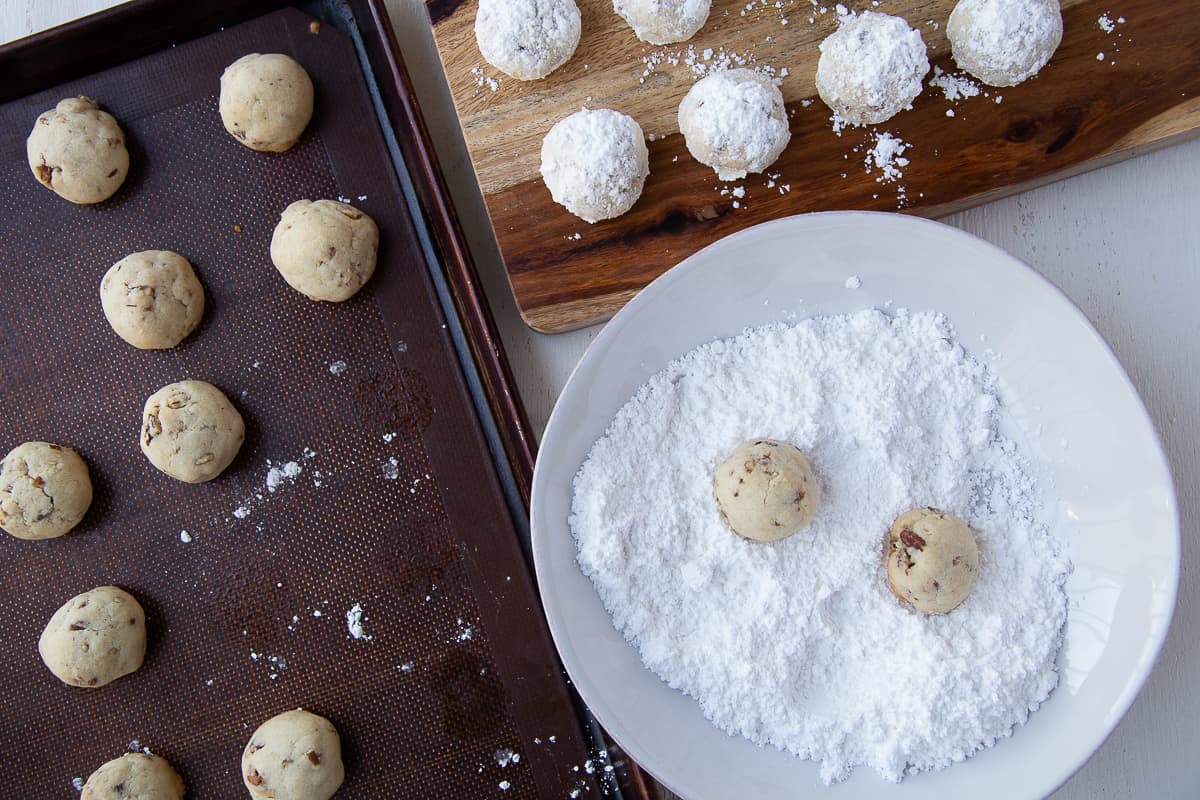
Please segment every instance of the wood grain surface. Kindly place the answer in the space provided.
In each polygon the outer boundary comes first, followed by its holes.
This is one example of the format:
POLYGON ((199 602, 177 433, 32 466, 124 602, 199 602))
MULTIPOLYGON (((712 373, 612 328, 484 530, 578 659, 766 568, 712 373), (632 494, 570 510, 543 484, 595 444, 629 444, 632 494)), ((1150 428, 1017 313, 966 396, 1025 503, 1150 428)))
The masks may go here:
MULTIPOLYGON (((896 210, 936 217, 1192 136, 1200 125, 1200 20, 1186 0, 1128 0, 1110 15, 1116 29, 1106 32, 1097 21, 1114 7, 1106 0, 1064 1, 1064 41, 1050 63, 1033 81, 951 102, 940 89, 928 86, 912 108, 880 126, 833 132, 828 108, 815 96, 814 77, 820 41, 837 27, 832 3, 823 14, 807 0, 715 0, 708 24, 689 44, 659 47, 641 43, 611 8, 611 0, 580 0, 584 33, 574 59, 543 81, 523 82, 505 76, 481 59, 472 30, 478 0, 429 0, 434 34, 477 176, 522 316, 535 329, 546 332, 569 330, 607 318, 652 279, 688 255, 723 236, 762 221, 800 212, 845 208, 896 210), (725 185, 689 155, 675 123, 678 104, 702 68, 727 60, 724 55, 779 71, 791 119, 792 143, 768 173, 725 185), (651 176, 636 207, 618 219, 590 226, 553 202, 538 173, 541 139, 555 122, 582 106, 615 108, 636 118, 649 137, 651 176), (865 167, 865 154, 884 131, 909 143, 902 177, 890 183, 865 167)), ((904 16, 923 33, 934 66, 955 73, 943 27, 954 0, 883 0, 876 9, 904 16)), ((870 0, 846 3, 852 11, 873 8, 870 0)))

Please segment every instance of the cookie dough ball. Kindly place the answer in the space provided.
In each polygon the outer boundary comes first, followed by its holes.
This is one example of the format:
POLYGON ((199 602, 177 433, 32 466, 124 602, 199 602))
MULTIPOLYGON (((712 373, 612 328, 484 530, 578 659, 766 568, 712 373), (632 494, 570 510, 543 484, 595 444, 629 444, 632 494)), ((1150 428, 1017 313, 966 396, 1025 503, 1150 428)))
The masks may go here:
POLYGON ((85 688, 98 688, 135 671, 142 665, 146 647, 145 619, 143 609, 134 597, 116 586, 102 586, 74 597, 60 608, 51 618, 40 637, 38 647, 42 660, 54 675, 67 685, 85 688))
POLYGON ((114 194, 126 178, 129 167, 129 157, 123 132, 115 119, 90 98, 80 96, 61 100, 54 109, 40 114, 27 141, 27 153, 29 165, 37 180, 60 196, 76 204, 91 204, 101 202, 114 194))
POLYGON ((696 83, 682 101, 678 113, 678 123, 689 151, 696 160, 713 168, 721 181, 739 180, 752 172, 761 172, 774 163, 790 141, 790 132, 782 93, 770 78, 749 69, 733 69, 710 74, 696 83))
POLYGON ((245 785, 255 800, 328 800, 337 790, 345 777, 338 734, 330 720, 300 709, 280 713, 263 723, 250 738, 242 757, 242 773, 245 785))
POLYGON ((86 462, 73 450, 56 444, 35 441, 22 444, 8 453, 0 467, 0 527, 17 538, 35 540, 56 538, 67 533, 81 521, 92 501, 93 491, 86 462))
POLYGON ((322 301, 339 302, 349 299, 367 282, 375 270, 379 238, 378 226, 369 216, 349 204, 328 200, 299 200, 288 206, 283 212, 274 232, 270 249, 272 262, 290 286, 311 299, 322 301))
POLYGON ((815 85, 821 98, 837 115, 852 125, 881 124, 909 106, 922 90, 924 77, 930 69, 926 47, 920 33, 900 17, 869 11, 845 18, 839 28, 821 43, 815 85))
POLYGON ((206 482, 216 477, 228 467, 240 449, 245 435, 244 423, 239 413, 219 389, 207 382, 190 380, 166 385, 149 397, 144 407, 140 441, 142 451, 156 468, 176 479, 189 483, 206 482))
POLYGON ((159 756, 143 753, 129 753, 106 763, 93 772, 84 785, 80 800, 181 800, 184 796, 184 784, 167 760, 159 756))
POLYGON ((557 122, 544 139, 541 151, 541 174, 555 201, 589 223, 620 216, 630 209, 640 197, 649 172, 648 153, 641 127, 631 117, 609 109, 584 109, 557 122))
POLYGON ((193 331, 200 321, 204 307, 204 291, 187 259, 173 251, 152 251, 134 253, 120 260, 108 270, 101 282, 100 295, 104 314, 114 331, 126 342, 140 349, 168 349, 177 345, 193 331))
POLYGON ((956 64, 988 85, 1001 87, 1014 86, 1035 75, 1049 60, 1060 44, 1063 33, 1062 15, 1058 0, 960 0, 950 14, 946 30, 956 64))
POLYGON ((891 589, 898 598, 927 614, 944 614, 954 609, 966 599, 978 575, 979 567, 977 546, 973 535, 964 520, 934 508, 918 508, 898 516, 889 534, 887 573, 891 589))
POLYGON ((661 45, 688 41, 705 25, 711 9, 711 0, 613 0, 614 9, 633 29, 639 39, 652 44, 661 45))
POLYGON ((581 14, 574 0, 480 0, 475 22, 475 36, 483 59, 513 78, 526 81, 543 78, 567 62, 574 53, 581 36, 581 14))
POLYGON ((255 151, 280 152, 288 150, 297 142, 311 119, 313 111, 314 91, 310 77, 301 65, 287 55, 254 53, 239 58, 227 67, 220 77, 219 112, 226 130, 240 142, 255 151))
POLYGON ((808 460, 800 450, 791 444, 768 439, 756 439, 741 443, 717 469, 714 480, 714 491, 723 519, 734 532, 745 538, 760 541, 777 541, 788 537, 810 524, 814 517, 818 502, 818 484, 808 460))

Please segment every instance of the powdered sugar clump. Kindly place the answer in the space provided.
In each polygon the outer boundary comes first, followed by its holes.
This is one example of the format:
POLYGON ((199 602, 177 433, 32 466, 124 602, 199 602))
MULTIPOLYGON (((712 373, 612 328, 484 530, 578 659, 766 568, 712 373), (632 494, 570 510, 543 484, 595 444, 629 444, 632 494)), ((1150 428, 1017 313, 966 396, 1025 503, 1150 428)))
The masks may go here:
MULTIPOLYGON (((349 635, 355 639, 360 640, 370 641, 373 637, 365 633, 363 625, 364 615, 364 609, 360 603, 355 603, 346 613, 345 617, 349 635)), ((314 616, 319 615, 314 612, 314 616)))
POLYGON ((871 765, 888 781, 951 764, 992 743, 1026 720, 1057 684, 1056 658, 1067 607, 1062 583, 1069 566, 1041 519, 1040 490, 1013 442, 999 433, 1000 402, 996 378, 955 343, 948 320, 934 313, 888 315, 874 311, 768 326, 698 347, 651 378, 619 412, 576 476, 570 525, 578 543, 578 559, 624 636, 637 648, 645 664, 671 686, 697 699, 705 715, 720 729, 821 762, 824 781, 841 781, 859 764, 871 765), (742 540, 722 523, 712 492, 713 469, 737 444, 754 436, 793 442, 809 455, 820 481, 820 506, 812 526, 774 545, 742 540), (923 616, 892 597, 882 565, 882 540, 899 512, 932 504, 963 517, 978 534, 981 576, 964 604, 946 616, 923 616), (644 462, 649 445, 655 454, 651 473, 644 462))
POLYGON ((946 100, 952 102, 980 95, 980 86, 966 75, 958 75, 944 72, 940 67, 936 66, 933 69, 933 76, 929 81, 929 85, 941 89, 944 94, 946 100))
POLYGON ((911 161, 902 155, 911 145, 887 132, 875 134, 875 145, 867 151, 865 158, 865 168, 868 173, 879 170, 876 181, 880 183, 892 183, 903 177, 903 170, 911 161))

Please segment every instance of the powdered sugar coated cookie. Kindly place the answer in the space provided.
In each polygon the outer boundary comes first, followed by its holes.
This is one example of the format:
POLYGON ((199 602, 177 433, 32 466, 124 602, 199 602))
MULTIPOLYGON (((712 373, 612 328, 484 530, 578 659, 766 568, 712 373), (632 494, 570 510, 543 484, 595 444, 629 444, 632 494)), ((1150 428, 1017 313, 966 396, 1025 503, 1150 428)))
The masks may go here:
POLYGON ((859 15, 846 17, 839 29, 821 42, 816 84, 821 99, 838 115, 853 125, 880 124, 910 106, 922 89, 922 82, 929 69, 926 47, 920 33, 900 17, 868 11, 859 15))
POLYGON ((995 86, 1014 86, 1035 75, 1049 60, 1061 42, 1063 31, 1063 22, 1058 0, 960 0, 950 15, 946 31, 956 64, 985 83, 995 86))
POLYGON ((574 0, 480 0, 475 22, 475 35, 481 54, 491 64, 512 77, 522 80, 533 80, 543 78, 567 62, 574 53, 581 35, 581 15, 574 0))
POLYGON ((714 169, 722 181, 741 179, 751 172, 761 172, 774 163, 790 141, 790 133, 782 93, 770 78, 749 69, 734 69, 713 73, 697 82, 683 99, 678 112, 679 127, 694 158, 714 169))
POLYGON ((686 41, 692 38, 703 26, 707 20, 711 9, 711 0, 613 0, 614 9, 633 29, 640 40, 653 44, 662 45, 686 41))
POLYGON ((631 117, 609 109, 584 109, 559 121, 545 137, 541 152, 541 174, 555 201, 589 223, 619 216, 629 210, 639 198, 649 173, 648 154, 642 129, 631 117))

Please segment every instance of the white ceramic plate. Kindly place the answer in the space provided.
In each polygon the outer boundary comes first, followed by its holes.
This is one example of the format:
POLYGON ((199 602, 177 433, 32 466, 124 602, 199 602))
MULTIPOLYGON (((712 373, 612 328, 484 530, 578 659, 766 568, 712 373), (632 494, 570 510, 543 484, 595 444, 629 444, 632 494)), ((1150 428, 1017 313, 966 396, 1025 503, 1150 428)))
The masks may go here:
POLYGON ((993 246, 948 226, 899 215, 837 211, 782 219, 732 235, 686 260, 642 291, 600 333, 571 376, 547 425, 535 471, 532 500, 533 547, 539 587, 554 640, 575 685, 595 715, 632 758, 671 789, 687 798, 897 797, 1026 799, 1048 795, 1084 763, 1122 718, 1153 666, 1173 614, 1179 571, 1179 525, 1172 481, 1155 431, 1135 390, 1107 346, 1078 309, 1040 275, 993 246), (813 763, 724 734, 705 720, 696 701, 670 688, 643 666, 635 649, 616 631, 589 579, 580 572, 568 523, 573 478, 592 445, 636 389, 671 360, 703 343, 783 318, 848 313, 890 301, 913 310, 940 310, 956 326, 960 343, 978 354, 987 346, 1002 355, 992 364, 1014 398, 1005 427, 1043 428, 1031 455, 1053 474, 1060 507, 1050 516, 1068 538, 1075 569, 1067 585, 1070 603, 1057 690, 1014 736, 951 768, 887 785, 871 768, 858 768, 847 782, 826 789, 813 763), (846 288, 850 276, 861 278, 861 289, 846 288))

